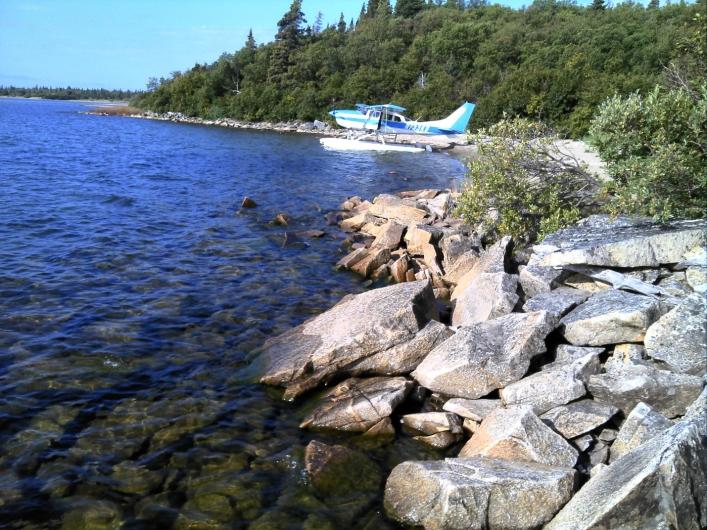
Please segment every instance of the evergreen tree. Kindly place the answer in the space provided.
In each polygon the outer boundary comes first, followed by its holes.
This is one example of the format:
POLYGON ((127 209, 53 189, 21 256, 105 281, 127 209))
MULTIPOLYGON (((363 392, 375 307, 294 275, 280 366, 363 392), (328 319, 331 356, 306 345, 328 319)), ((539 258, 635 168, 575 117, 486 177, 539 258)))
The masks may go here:
POLYGON ((395 15, 400 16, 406 18, 410 18, 414 17, 417 13, 425 8, 424 0, 397 0, 395 7, 395 15))
POLYGON ((591 9, 597 11, 602 11, 606 9, 606 8, 604 0, 593 0, 591 5, 591 9))
POLYGON ((450 8, 462 10, 464 9, 464 0, 447 0, 445 6, 450 8))
POLYGON ((245 45, 246 50, 253 51, 256 49, 256 42, 253 36, 252 27, 249 31, 245 45))
POLYGON ((359 24, 365 19, 367 15, 366 10, 366 6, 365 1, 362 5, 360 13, 357 21, 356 22, 356 23, 357 28, 359 24))
POLYGON ((375 16, 377 11, 379 0, 368 0, 368 2, 366 12, 366 16, 370 18, 376 17, 375 16))
POLYGON ((337 25, 337 31, 340 33, 344 33, 346 32, 347 26, 344 17, 343 12, 341 12, 339 21, 337 25))
POLYGON ((376 17, 384 17, 392 15, 392 8, 389 0, 379 0, 376 10, 376 17))
POLYGON ((658 9, 659 7, 659 0, 650 0, 647 6, 648 9, 658 9))
POLYGON ((302 0, 293 0, 289 10, 281 19, 277 24, 278 30, 275 38, 277 42, 281 42, 285 44, 287 48, 291 50, 297 47, 300 43, 303 33, 302 25, 307 22, 301 8, 302 0))
POLYGON ((315 21, 312 28, 313 35, 317 35, 321 32, 323 24, 323 15, 321 11, 319 11, 316 16, 315 21))

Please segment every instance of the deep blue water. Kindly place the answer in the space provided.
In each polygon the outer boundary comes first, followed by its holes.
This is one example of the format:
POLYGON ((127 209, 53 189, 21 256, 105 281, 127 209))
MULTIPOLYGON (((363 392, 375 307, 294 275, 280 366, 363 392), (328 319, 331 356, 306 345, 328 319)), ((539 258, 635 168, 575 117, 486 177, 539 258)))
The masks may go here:
POLYGON ((331 269, 341 252, 340 237, 323 217, 348 196, 448 185, 463 174, 462 162, 446 154, 408 154, 338 153, 322 150, 316 137, 248 131, 82 114, 89 106, 83 103, 0 99, 0 528, 365 528, 384 528, 379 495, 325 496, 312 490, 303 477, 302 450, 313 437, 364 449, 384 472, 402 458, 425 451, 404 437, 388 444, 360 441, 360 437, 302 432, 296 426, 312 402, 282 403, 278 393, 248 380, 247 355, 267 338, 333 305, 343 294, 363 290, 360 278, 331 269), (283 249, 284 228, 267 224, 280 211, 294 219, 288 230, 325 229, 328 236, 283 249), (239 212, 240 201, 247 194, 259 204, 256 209, 239 212))

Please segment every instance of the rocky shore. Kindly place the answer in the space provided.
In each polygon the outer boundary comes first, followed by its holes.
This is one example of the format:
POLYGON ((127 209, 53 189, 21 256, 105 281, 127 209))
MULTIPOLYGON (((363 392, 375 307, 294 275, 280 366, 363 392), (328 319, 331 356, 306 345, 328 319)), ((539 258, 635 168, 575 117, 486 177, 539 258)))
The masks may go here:
MULTIPOLYGON (((266 342, 258 353, 261 383, 284 387, 284 399, 294 399, 316 388, 330 387, 300 425, 303 429, 348 431, 367 437, 409 437, 440 450, 440 459, 399 463, 386 480, 384 502, 387 516, 401 524, 434 529, 546 528, 551 529, 618 528, 704 528, 707 524, 707 417, 705 311, 707 276, 704 220, 678 221, 663 225, 639 218, 593 216, 552 235, 530 249, 515 249, 508 236, 484 247, 483 233, 452 216, 456 194, 443 190, 420 190, 366 200, 352 196, 327 218, 347 233, 347 251, 337 265, 366 277, 378 288, 345 297, 335 307, 266 342)), ((366 456, 346 448, 312 441, 305 456, 307 473, 314 487, 323 481, 348 480, 336 470, 366 467, 366 456)))
MULTIPOLYGON (((187 116, 179 112, 156 113, 126 106, 106 106, 95 108, 87 113, 95 115, 112 116, 118 115, 133 118, 222 127, 235 129, 256 130, 319 135, 331 137, 346 138, 350 134, 347 130, 332 126, 327 123, 317 120, 310 122, 296 120, 289 122, 253 122, 237 120, 230 118, 222 118, 212 120, 187 116)), ((396 143, 429 146, 434 150, 450 150, 457 149, 466 152, 472 148, 466 134, 432 136, 428 135, 400 134, 396 136, 396 143)))

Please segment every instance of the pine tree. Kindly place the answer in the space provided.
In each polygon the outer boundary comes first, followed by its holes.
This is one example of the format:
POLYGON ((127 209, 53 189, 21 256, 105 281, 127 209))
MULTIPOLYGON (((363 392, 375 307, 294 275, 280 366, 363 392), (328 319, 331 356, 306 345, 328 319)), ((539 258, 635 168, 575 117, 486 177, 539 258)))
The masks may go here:
POLYGON ((602 11, 606 9, 604 0, 593 0, 591 5, 591 9, 597 11, 602 11))
POLYGON ((245 45, 245 48, 250 51, 254 51, 257 47, 256 42, 253 36, 252 27, 249 31, 245 45))
POLYGON ((380 0, 368 0, 368 2, 366 12, 366 16, 370 18, 371 18, 375 17, 377 10, 378 4, 380 0))
POLYGON ((406 18, 412 18, 419 12, 425 8, 424 0, 397 0, 395 7, 395 15, 400 16, 406 18))
POLYGON ((337 25, 337 31, 340 33, 345 33, 347 28, 343 13, 344 12, 341 12, 339 21, 337 25))
POLYGON ((658 9, 659 7, 659 0, 650 0, 647 6, 648 9, 658 9))
POLYGON ((376 17, 384 17, 392 15, 392 8, 389 0, 379 0, 376 10, 376 17))
POLYGON ((302 0, 293 0, 289 10, 281 19, 278 23, 278 31, 275 38, 276 41, 284 43, 290 50, 297 47, 303 34, 302 25, 307 22, 301 8, 302 0))
POLYGON ((312 28, 312 31, 314 35, 320 34, 322 29, 323 23, 323 15, 321 11, 319 11, 316 16, 315 21, 312 28))

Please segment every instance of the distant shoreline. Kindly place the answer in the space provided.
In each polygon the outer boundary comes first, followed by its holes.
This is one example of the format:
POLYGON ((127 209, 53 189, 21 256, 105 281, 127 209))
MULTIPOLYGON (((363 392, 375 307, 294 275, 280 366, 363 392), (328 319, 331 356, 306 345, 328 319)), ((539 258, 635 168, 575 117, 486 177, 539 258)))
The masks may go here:
POLYGON ((123 106, 127 105, 127 101, 123 100, 97 99, 88 99, 80 98, 82 99, 64 98, 42 97, 38 96, 0 95, 0 99, 12 99, 31 100, 54 101, 74 102, 89 103, 98 103, 119 106, 123 106))

